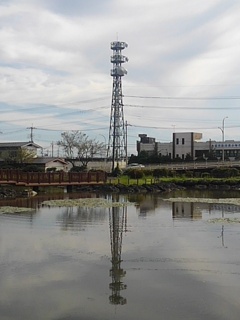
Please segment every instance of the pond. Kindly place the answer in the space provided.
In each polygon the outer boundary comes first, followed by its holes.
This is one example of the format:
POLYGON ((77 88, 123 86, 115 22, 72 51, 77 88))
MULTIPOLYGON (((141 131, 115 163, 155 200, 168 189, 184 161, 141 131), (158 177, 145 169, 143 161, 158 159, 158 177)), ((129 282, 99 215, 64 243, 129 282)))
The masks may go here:
POLYGON ((218 202, 219 198, 240 198, 240 191, 209 192, 205 191, 193 192, 178 191, 174 193, 158 194, 107 195, 75 194, 37 196, 33 198, 0 201, 1 206, 13 206, 34 208, 32 212, 0 214, 0 320, 16 319, 73 320, 81 319, 88 320, 129 319, 133 320, 210 319, 239 319, 240 309, 240 206, 234 203, 218 202), (43 205, 43 201, 61 198, 97 198, 110 202, 121 202, 124 206, 91 206, 57 206, 43 205), (209 199, 216 199, 216 203, 201 202, 198 198, 209 199))

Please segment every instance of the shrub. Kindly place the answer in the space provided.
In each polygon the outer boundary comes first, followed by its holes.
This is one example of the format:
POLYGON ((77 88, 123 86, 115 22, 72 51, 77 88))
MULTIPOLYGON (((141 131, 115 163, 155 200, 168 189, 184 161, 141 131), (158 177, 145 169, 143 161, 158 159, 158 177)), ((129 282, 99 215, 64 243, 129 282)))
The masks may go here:
POLYGON ((196 178, 200 178, 201 176, 201 172, 197 171, 194 172, 194 177, 196 178))
POLYGON ((176 177, 177 176, 177 172, 174 170, 168 170, 168 176, 171 177, 176 177))
POLYGON ((192 178, 194 174, 194 172, 192 171, 185 171, 185 176, 189 178, 192 178))
POLYGON ((84 166, 73 166, 70 170, 70 172, 81 172, 86 171, 86 167, 84 166))
POLYGON ((162 169, 158 168, 153 170, 153 175, 155 178, 164 177, 168 177, 169 175, 169 170, 165 168, 162 169))
POLYGON ((153 174, 153 170, 151 169, 142 169, 142 171, 143 171, 145 176, 152 176, 153 174))
POLYGON ((119 167, 119 165, 117 165, 114 169, 112 173, 112 176, 117 177, 121 175, 122 171, 119 167))
POLYGON ((209 178, 210 176, 211 175, 207 172, 203 172, 201 175, 202 178, 209 178))
POLYGON ((56 172, 56 167, 49 167, 51 168, 47 168, 46 171, 47 172, 56 172))
POLYGON ((27 172, 44 172, 44 168, 42 167, 40 167, 36 165, 28 165, 24 167, 23 166, 22 171, 27 172))
POLYGON ((128 169, 126 173, 129 178, 136 179, 140 179, 144 177, 144 172, 143 170, 135 169, 128 169))
POLYGON ((239 171, 235 168, 216 168, 212 170, 211 175, 216 178, 223 178, 234 177, 239 176, 239 171))

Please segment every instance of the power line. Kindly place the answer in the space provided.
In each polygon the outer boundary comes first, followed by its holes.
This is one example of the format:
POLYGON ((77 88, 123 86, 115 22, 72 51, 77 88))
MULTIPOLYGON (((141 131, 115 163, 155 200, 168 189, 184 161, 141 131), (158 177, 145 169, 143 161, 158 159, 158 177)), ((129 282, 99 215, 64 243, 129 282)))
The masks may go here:
POLYGON ((56 104, 56 106, 72 105, 82 103, 96 102, 104 100, 109 99, 109 96, 104 96, 106 97, 91 99, 83 100, 75 102, 65 103, 56 104))
MULTIPOLYGON (((105 100, 110 98, 107 95, 106 97, 91 99, 77 101, 75 102, 63 103, 51 104, 53 103, 46 104, 46 103, 39 105, 38 103, 37 105, 33 104, 31 106, 27 107, 17 106, 18 110, 17 111, 23 111, 43 109, 48 108, 46 109, 53 108, 57 108, 60 106, 76 105, 81 104, 96 102, 105 100)), ((16 112, 16 108, 14 110, 12 106, 13 105, 8 105, 8 108, 4 110, 1 110, 1 112, 16 112), (11 110, 10 108, 11 106, 11 110)), ((0 105, 1 107, 1 103, 0 105)))
MULTIPOLYGON (((92 109, 77 110, 69 112, 53 114, 52 115, 48 115, 42 116, 41 114, 41 119, 49 119, 49 117, 57 117, 59 118, 80 113, 86 113, 95 111, 103 109, 109 108, 109 106, 102 106, 104 107, 90 108, 92 109)), ((29 119, 23 118, 19 118, 15 120, 11 120, 11 122, 20 122, 24 120, 30 121, 39 120, 39 115, 34 116, 36 117, 28 118, 29 119)), ((17 112, 17 111, 18 110, 14 111, 17 112)), ((13 110, 12 112, 14 112, 13 110)))
MULTIPOLYGON (((200 130, 210 130, 214 129, 215 130, 219 128, 217 127, 196 127, 192 128, 186 127, 188 128, 184 127, 179 127, 176 129, 181 130, 197 130, 195 129, 200 130)), ((171 127, 166 127, 154 126, 150 126, 134 125, 133 124, 130 126, 138 128, 144 128, 155 129, 168 130, 173 128, 171 127)), ((239 128, 240 126, 229 126, 226 128, 239 128)))
MULTIPOLYGON (((137 105, 125 104, 125 106, 136 108, 146 108, 163 109, 179 109, 192 110, 196 110, 196 107, 192 107, 184 106, 186 107, 178 106, 155 106, 137 105)), ((221 110, 226 109, 226 105, 225 107, 199 107, 198 105, 197 109, 206 110, 221 110)), ((227 109, 236 110, 240 109, 240 105, 239 107, 229 107, 228 105, 227 109)))
MULTIPOLYGON (((59 132, 68 131, 82 131, 78 129, 74 129, 72 130, 73 129, 67 130, 62 129, 60 130, 54 129, 42 128, 35 128, 36 130, 47 131, 55 131, 59 132)), ((84 131, 91 131, 100 130, 107 129, 107 127, 100 127, 100 128, 84 129, 84 131)))
POLYGON ((188 85, 141 85, 137 84, 139 85, 125 85, 125 88, 137 88, 141 87, 152 88, 159 88, 163 87, 163 88, 167 87, 168 88, 189 87, 223 87, 233 87, 240 86, 240 84, 210 84, 188 85))
POLYGON ((161 96, 142 96, 128 95, 124 95, 124 97, 132 98, 149 99, 154 99, 171 100, 239 100, 240 98, 240 96, 218 97, 179 97, 161 96))

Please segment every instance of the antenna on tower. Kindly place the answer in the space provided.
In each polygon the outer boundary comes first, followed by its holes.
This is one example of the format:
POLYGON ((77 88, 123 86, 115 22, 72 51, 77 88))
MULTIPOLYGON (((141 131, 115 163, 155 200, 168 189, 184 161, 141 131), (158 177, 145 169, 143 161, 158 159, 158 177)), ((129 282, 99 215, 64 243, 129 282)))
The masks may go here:
POLYGON ((120 162, 125 161, 126 157, 126 136, 124 120, 123 106, 122 83, 122 77, 127 74, 127 70, 121 65, 129 60, 127 57, 122 55, 122 50, 128 47, 128 44, 117 40, 111 43, 111 48, 113 51, 111 58, 111 63, 113 64, 113 68, 111 70, 111 75, 113 78, 112 101, 111 106, 110 124, 109 131, 109 139, 107 157, 111 159, 112 163, 112 172, 116 166, 119 166, 120 162))

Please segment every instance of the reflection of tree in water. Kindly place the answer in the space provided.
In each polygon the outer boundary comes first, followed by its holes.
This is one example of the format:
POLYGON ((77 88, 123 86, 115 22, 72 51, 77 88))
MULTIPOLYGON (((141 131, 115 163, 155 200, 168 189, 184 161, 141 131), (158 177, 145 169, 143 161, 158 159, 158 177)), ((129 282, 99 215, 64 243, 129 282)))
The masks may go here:
POLYGON ((65 207, 63 212, 57 216, 57 223, 61 224, 63 230, 85 231, 86 226, 94 224, 105 221, 106 219, 106 212, 107 214, 106 208, 98 207, 65 207))
POLYGON ((110 238, 111 240, 112 267, 110 270, 110 275, 113 281, 108 285, 112 292, 109 297, 110 303, 116 305, 123 305, 127 303, 127 299, 121 296, 121 290, 127 289, 127 285, 122 282, 122 278, 126 275, 126 271, 121 268, 121 264, 122 236, 124 229, 126 226, 126 213, 127 207, 113 207, 109 209, 110 238))
POLYGON ((51 200, 55 199, 62 198, 61 195, 57 194, 56 195, 52 194, 50 196, 45 194, 43 195, 37 195, 33 197, 26 197, 28 196, 22 197, 18 197, 11 199, 8 198, 0 199, 0 206, 5 206, 24 207, 31 208, 39 210, 38 209, 42 207, 42 202, 46 200, 51 200))

